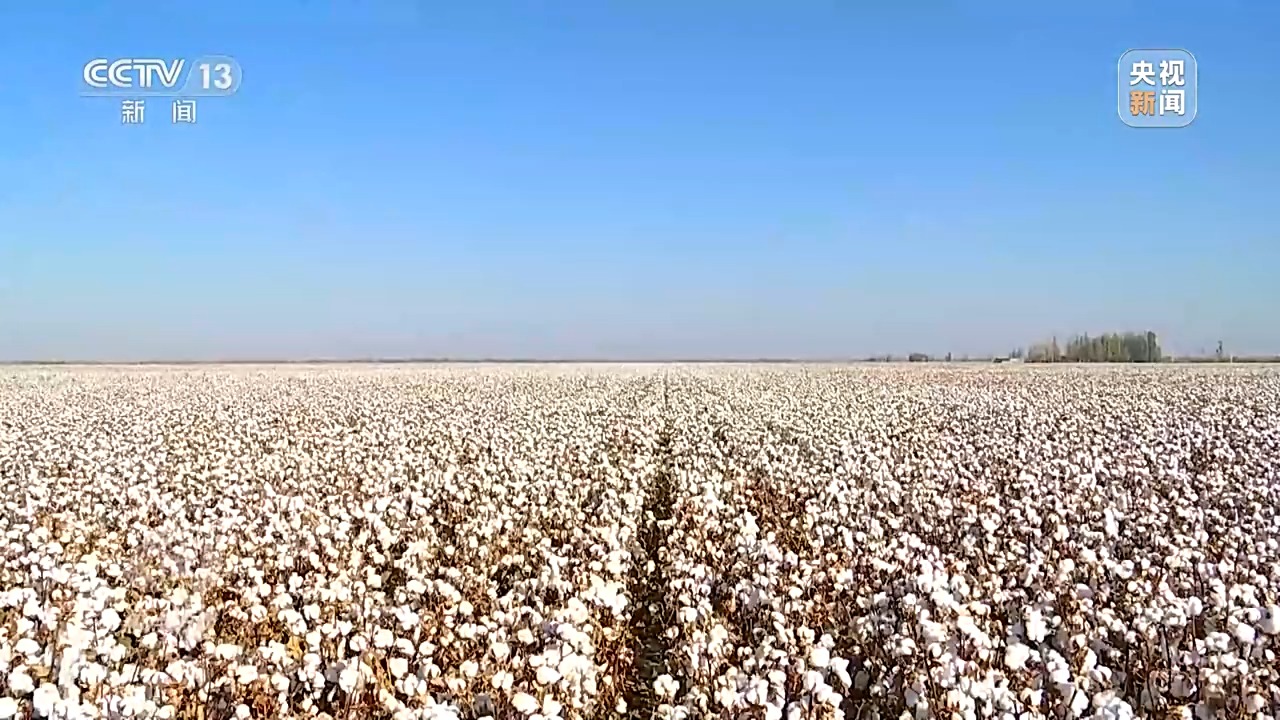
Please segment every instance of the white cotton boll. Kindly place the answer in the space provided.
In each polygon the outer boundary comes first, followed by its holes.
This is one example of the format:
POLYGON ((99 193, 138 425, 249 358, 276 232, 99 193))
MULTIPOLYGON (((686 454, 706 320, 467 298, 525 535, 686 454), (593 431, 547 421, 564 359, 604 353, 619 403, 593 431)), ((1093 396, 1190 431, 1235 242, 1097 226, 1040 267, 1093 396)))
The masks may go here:
POLYGON ((805 673, 803 677, 802 686, 805 693, 812 693, 825 682, 821 673, 815 670, 810 670, 805 673))
POLYGON ((812 647, 808 655, 808 663, 815 668, 824 669, 830 664, 830 654, 827 648, 821 645, 812 647))
POLYGON ((25 667, 20 666, 12 671, 8 680, 10 691, 15 695, 20 696, 24 696, 33 692, 35 688, 34 682, 27 672, 25 667))
POLYGON ((1200 597, 1192 596, 1186 602, 1186 610, 1191 617, 1197 617, 1204 611, 1204 604, 1200 597))
POLYGON ((738 702, 740 695, 737 689, 729 687, 721 687, 714 692, 714 700, 720 705, 725 708, 733 708, 738 702))
POLYGON ((541 709, 541 714, 548 719, 558 717, 561 713, 563 705, 552 697, 549 694, 543 701, 541 709))
POLYGON ((238 720, 247 720, 252 716, 251 708, 247 705, 242 703, 235 706, 235 715, 238 720))
POLYGON ((350 694, 354 691, 360 678, 359 670, 357 666, 349 663, 342 668, 338 675, 338 684, 344 693, 350 694))
POLYGON ((375 632, 374 639, 374 646, 380 649, 388 648, 395 644, 395 635, 389 630, 385 628, 380 628, 375 632))
POLYGON ((506 691, 511 689, 515 677, 509 672, 501 670, 495 673, 491 681, 491 686, 496 690, 506 691))
POLYGON ((107 678, 109 674, 107 668, 95 662, 86 663, 81 669, 80 667, 79 676, 79 681, 91 689, 96 686, 107 678))
POLYGON ((1090 701, 1089 697, 1084 691, 1077 689, 1071 697, 1070 709, 1074 717, 1078 717, 1083 714, 1085 710, 1089 707, 1090 701))
POLYGON ((1037 610, 1031 610, 1026 615, 1024 625, 1027 637, 1030 642, 1038 644, 1042 642, 1048 634, 1048 627, 1041 613, 1037 610))
POLYGON ((554 684, 560 680, 561 676, 557 669, 546 665, 543 665, 536 670, 536 680, 539 685, 544 686, 549 686, 554 684))
POLYGON ((1262 632, 1268 635, 1275 635, 1280 634, 1280 605, 1270 605, 1265 608, 1265 616, 1259 621, 1258 625, 1262 632))
POLYGON ((10 720, 18 715, 19 709, 19 705, 17 701, 11 697, 2 697, 0 700, 0 720, 10 720))
POLYGON ((476 677, 479 673, 479 664, 472 660, 466 660, 461 663, 460 670, 465 677, 470 678, 476 677))
POLYGON ((243 685, 247 685, 254 682, 258 679, 259 675, 256 665, 239 665, 236 670, 236 678, 237 682, 243 685))
POLYGON ((590 618, 590 611, 582 601, 576 597, 570 599, 567 609, 568 620, 575 625, 582 625, 588 622, 590 618))
POLYGON ((98 621, 98 625, 108 632, 114 632, 120 628, 122 620, 118 612, 111 608, 107 608, 101 614, 98 621))
POLYGON ((242 652, 242 648, 234 644, 220 644, 215 649, 215 656, 220 660, 230 660, 239 657, 242 652))
POLYGON ((540 708, 538 700, 531 695, 523 692, 517 692, 511 699, 513 707, 519 712, 525 715, 532 715, 538 712, 540 708))
POLYGON ((908 637, 903 637, 898 639, 894 649, 895 656, 903 657, 907 657, 914 654, 916 647, 913 639, 908 637))
POLYGON ((398 656, 391 658, 388 662, 388 668, 393 677, 398 679, 404 676, 408 671, 409 664, 407 659, 403 657, 398 656))
POLYGON ((49 683, 43 683, 35 692, 32 698, 32 706, 36 717, 52 717, 56 707, 61 698, 57 688, 53 685, 49 683))
POLYGON ((679 683, 670 674, 663 674, 654 680, 654 689, 659 698, 669 700, 674 698, 679 688, 679 683))
POLYGON ((838 708, 842 702, 843 698, 840 694, 835 692, 830 686, 824 685, 818 689, 815 698, 820 704, 826 705, 832 708, 838 708))
POLYGON ((1086 674, 1093 670, 1098 665, 1098 658, 1096 653, 1091 649, 1086 649, 1085 654, 1081 662, 1081 672, 1086 674))
POLYGON ((1218 652, 1226 652, 1230 645, 1230 636, 1221 632, 1209 632, 1205 638, 1205 644, 1210 650, 1218 652))
POLYGON ((1010 670, 1017 671, 1024 668, 1031 655, 1031 650, 1027 646, 1020 643, 1013 643, 1007 648, 1005 656, 1005 664, 1010 670))
POLYGON ((1253 627, 1244 623, 1238 623, 1234 629, 1233 634, 1237 642, 1242 645, 1252 645, 1256 638, 1256 633, 1253 627))
POLYGON ((848 689, 852 687, 852 680, 848 672, 849 659, 836 657, 831 660, 829 667, 844 688, 848 689))

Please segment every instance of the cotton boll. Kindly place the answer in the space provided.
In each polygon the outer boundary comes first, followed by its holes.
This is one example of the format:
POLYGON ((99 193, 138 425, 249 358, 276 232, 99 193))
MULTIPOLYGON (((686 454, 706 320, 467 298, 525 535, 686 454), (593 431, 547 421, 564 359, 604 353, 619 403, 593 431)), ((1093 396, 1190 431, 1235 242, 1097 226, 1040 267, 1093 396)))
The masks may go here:
POLYGON ((537 683, 542 686, 550 686, 555 684, 561 679, 561 675, 556 668, 546 665, 537 668, 535 675, 537 683))
POLYGON ((403 657, 394 657, 388 660, 388 668, 392 676, 398 679, 404 676, 408 671, 408 660, 403 657))
POLYGON ((1007 648, 1005 656, 1005 665, 1011 670, 1017 671, 1023 669, 1031 654, 1030 648, 1020 643, 1013 643, 1007 648))
POLYGON ((35 688, 35 684, 25 668, 21 666, 12 670, 8 679, 9 688, 11 693, 19 697, 27 695, 33 692, 35 688))
POLYGON ((656 679, 653 684, 655 692, 659 698, 669 700, 674 698, 679 689, 679 683, 668 674, 663 674, 656 679))
POLYGON ((1269 605, 1265 610, 1265 614, 1259 622, 1259 627, 1265 634, 1274 636, 1280 633, 1280 606, 1276 605, 1269 605))
POLYGON ((339 670, 337 682, 340 688, 344 693, 350 694, 355 690, 360 679, 360 675, 358 667, 352 664, 346 664, 339 670))
POLYGON ((513 675, 509 672, 500 670, 493 677, 491 681, 491 686, 496 690, 506 691, 511 689, 514 679, 513 675))
POLYGON ((243 685, 247 685, 253 683, 260 677, 256 666, 252 665, 239 665, 236 669, 235 674, 237 682, 243 685))
POLYGON ((56 708, 61 698, 57 688, 53 685, 48 683, 44 683, 35 691, 32 697, 32 707, 36 717, 48 718, 53 716, 56 708))
POLYGON ((1043 617, 1039 611, 1035 610, 1031 610, 1026 614, 1025 621, 1025 630, 1029 641, 1037 644, 1043 642, 1048 633, 1048 629, 1043 617))
POLYGON ((514 708, 522 714, 528 716, 537 713, 541 707, 537 699, 527 693, 519 692, 512 696, 511 702, 514 708))
POLYGON ((1256 635, 1254 628, 1244 623, 1237 623, 1233 629, 1233 636, 1238 643, 1245 646, 1250 645, 1255 641, 1256 635))
POLYGON ((240 656, 242 652, 242 648, 234 644, 225 643, 217 646, 215 650, 215 656, 220 660, 231 660, 240 656))

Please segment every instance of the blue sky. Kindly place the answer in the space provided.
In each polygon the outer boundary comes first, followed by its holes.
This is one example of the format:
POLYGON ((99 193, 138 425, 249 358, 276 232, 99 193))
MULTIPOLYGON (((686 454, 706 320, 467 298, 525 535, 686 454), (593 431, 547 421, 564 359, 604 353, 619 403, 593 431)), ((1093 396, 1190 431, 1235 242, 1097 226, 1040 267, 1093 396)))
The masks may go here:
POLYGON ((1057 333, 1152 328, 1175 351, 1280 352, 1280 243, 1273 209, 1280 194, 1280 105, 1271 89, 1280 70, 1280 4, 1273 2, 941 2, 402 2, 7 2, 0 11, 0 53, 7 61, 0 98, 0 359, 188 359, 431 356, 609 357, 728 356, 856 357, 885 352, 992 353, 1057 333), (164 101, 153 101, 145 126, 122 126, 118 100, 79 97, 81 67, 93 57, 182 57, 234 55, 245 73, 235 97, 200 100, 197 125, 172 126, 164 101), (1188 129, 1126 128, 1116 114, 1116 60, 1131 47, 1186 47, 1199 59, 1200 113, 1188 129))

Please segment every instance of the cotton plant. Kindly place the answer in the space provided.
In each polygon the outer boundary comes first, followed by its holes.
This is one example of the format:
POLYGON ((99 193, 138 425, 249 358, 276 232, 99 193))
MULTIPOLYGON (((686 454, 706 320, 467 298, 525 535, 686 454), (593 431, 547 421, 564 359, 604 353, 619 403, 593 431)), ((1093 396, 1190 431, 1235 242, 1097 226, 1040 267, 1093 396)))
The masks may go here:
POLYGON ((0 378, 0 718, 191 718, 196 708, 217 717, 574 719, 579 718, 985 718, 1275 717, 1280 704, 1280 522, 1273 511, 1280 485, 1280 374, 1269 368, 1016 368, 654 365, 8 368, 0 378))

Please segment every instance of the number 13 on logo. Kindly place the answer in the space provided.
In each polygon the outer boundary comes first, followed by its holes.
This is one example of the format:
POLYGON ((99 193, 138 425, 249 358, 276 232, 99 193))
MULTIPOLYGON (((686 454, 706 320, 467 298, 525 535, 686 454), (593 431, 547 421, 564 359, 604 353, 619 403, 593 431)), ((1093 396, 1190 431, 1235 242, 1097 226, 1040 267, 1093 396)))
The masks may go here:
POLYGON ((214 63, 202 62, 198 64, 201 80, 201 89, 206 90, 215 89, 225 91, 230 89, 234 83, 231 64, 224 62, 214 63))
POLYGON ((241 83, 242 71, 238 62, 230 56, 218 55, 200 57, 195 63, 188 77, 183 95, 190 96, 222 96, 235 94, 241 83))

